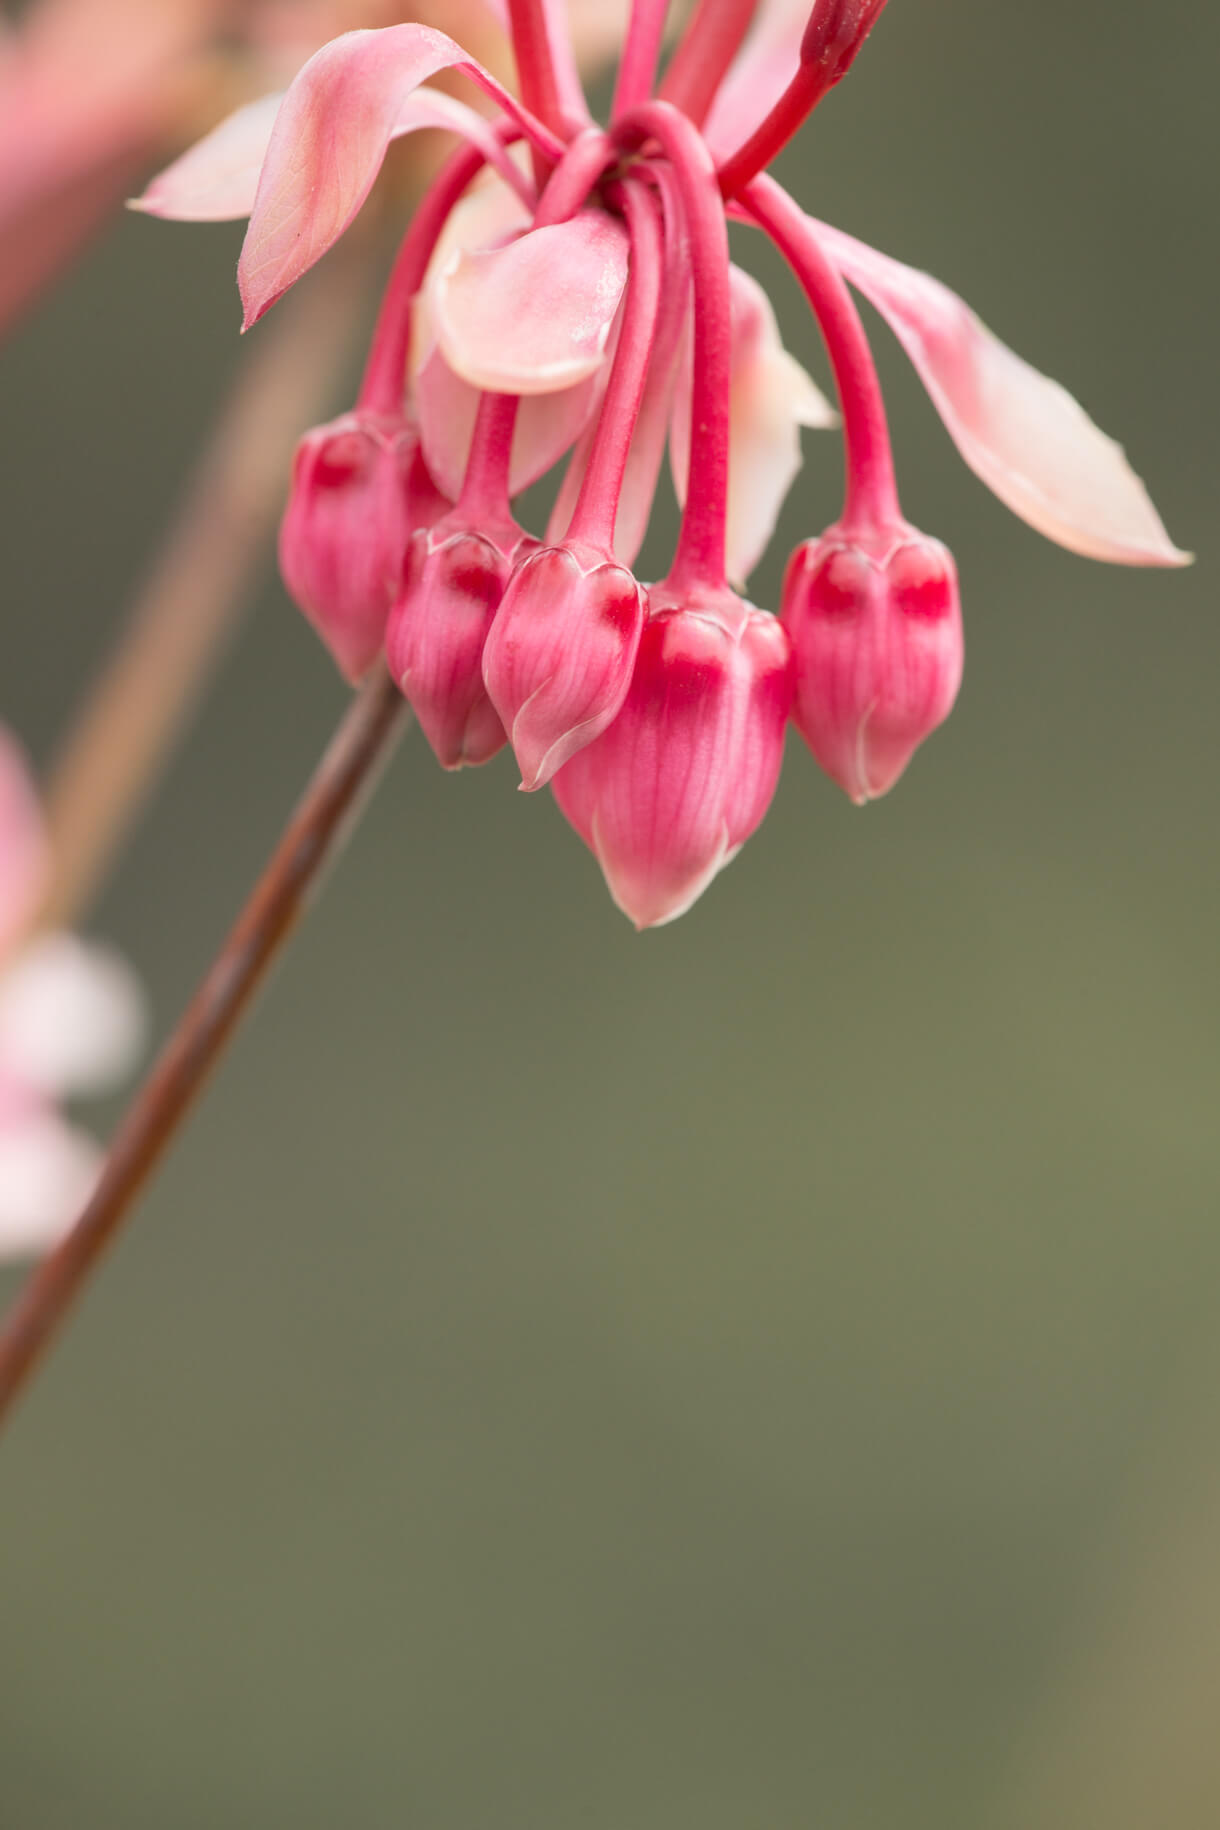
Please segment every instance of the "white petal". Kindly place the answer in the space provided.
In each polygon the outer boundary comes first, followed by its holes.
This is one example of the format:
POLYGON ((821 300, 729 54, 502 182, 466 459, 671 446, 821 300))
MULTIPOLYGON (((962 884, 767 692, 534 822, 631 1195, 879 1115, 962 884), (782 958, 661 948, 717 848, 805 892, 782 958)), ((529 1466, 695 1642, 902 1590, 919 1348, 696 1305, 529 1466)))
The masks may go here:
POLYGON ((103 1154, 94 1140, 50 1111, 37 1111, 0 1124, 0 1260, 41 1255, 55 1245, 77 1219, 95 1186, 103 1154))
POLYGON ((64 932, 43 936, 26 949, 0 981, 0 1064, 15 1080, 49 1094, 90 1094, 105 1091, 131 1071, 143 1047, 146 1025, 144 1000, 134 973, 116 954, 64 932))

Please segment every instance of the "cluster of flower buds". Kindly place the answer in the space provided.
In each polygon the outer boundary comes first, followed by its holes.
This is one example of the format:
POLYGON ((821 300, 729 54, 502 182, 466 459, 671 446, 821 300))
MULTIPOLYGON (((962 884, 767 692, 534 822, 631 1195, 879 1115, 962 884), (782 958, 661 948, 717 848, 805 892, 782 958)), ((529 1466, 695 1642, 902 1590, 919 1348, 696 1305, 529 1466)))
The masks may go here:
POLYGON ((760 824, 775 788, 790 719, 826 772, 858 803, 888 791, 952 706, 963 670, 957 575, 950 553, 903 518, 878 378, 848 283, 864 294, 896 331, 967 464, 1017 513, 1060 544, 1096 558, 1152 566, 1183 561, 1122 454, 1065 392, 1007 350, 947 288, 809 217, 764 171, 771 158, 854 61, 885 0, 698 4, 658 86, 663 4, 633 0, 609 125, 592 121, 556 9, 539 0, 508 0, 522 93, 510 95, 452 39, 418 24, 348 33, 316 53, 277 106, 230 121, 154 182, 145 205, 163 216, 250 215, 238 276, 250 325, 332 245, 364 204, 392 139, 441 124, 462 141, 414 214, 387 289, 355 410, 302 442, 280 544, 286 583, 351 680, 385 657, 443 767, 483 763, 510 742, 527 791, 550 785, 561 811, 597 856, 616 902, 640 928, 680 915, 760 824), (829 530, 792 555, 777 617, 734 592, 762 556, 800 462, 800 429, 842 420, 846 458, 846 500, 829 530), (729 213, 763 231, 785 256, 818 321, 838 397, 837 415, 781 345, 770 301, 728 258, 729 213), (647 587, 633 573, 666 449, 684 515, 668 576, 647 587), (513 499, 567 457, 555 508, 540 541, 517 525, 513 499), (469 76, 496 104, 491 121, 426 84, 445 69, 469 76))

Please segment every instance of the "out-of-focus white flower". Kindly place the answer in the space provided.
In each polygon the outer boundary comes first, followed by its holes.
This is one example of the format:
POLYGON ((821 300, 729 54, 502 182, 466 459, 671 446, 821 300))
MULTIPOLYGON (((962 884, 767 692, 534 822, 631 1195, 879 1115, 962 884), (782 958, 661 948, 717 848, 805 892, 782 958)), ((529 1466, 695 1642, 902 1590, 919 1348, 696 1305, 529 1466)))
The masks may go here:
POLYGON ((141 1051, 145 1032, 144 1000, 134 973, 114 952, 67 933, 47 933, 23 940, 45 887, 49 855, 37 801, 22 754, 9 736, 0 729, 0 1260, 44 1252, 71 1226, 88 1197, 101 1165, 102 1151, 95 1139, 62 1115, 61 1101, 104 1092, 128 1075, 141 1051))

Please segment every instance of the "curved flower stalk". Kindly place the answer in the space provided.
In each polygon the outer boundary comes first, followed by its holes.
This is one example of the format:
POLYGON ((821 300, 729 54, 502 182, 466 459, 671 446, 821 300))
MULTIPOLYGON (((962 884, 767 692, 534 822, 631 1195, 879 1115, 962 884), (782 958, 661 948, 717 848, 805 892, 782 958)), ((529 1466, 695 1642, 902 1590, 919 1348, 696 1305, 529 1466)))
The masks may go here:
POLYGON ((47 884, 50 857, 40 809, 20 751, 0 728, 0 1261, 44 1252, 70 1227, 91 1190, 101 1166, 101 1150, 95 1140, 68 1120, 60 1109, 64 1099, 100 1093, 119 1083, 133 1067, 144 1040, 143 1001, 131 971, 110 951, 61 932, 27 937, 47 884))
POLYGON ((766 164, 856 61, 885 0, 700 0, 657 89, 656 70, 666 8, 656 0, 633 0, 609 128, 591 125, 557 0, 506 0, 520 86, 517 97, 455 39, 419 23, 350 32, 315 53, 279 101, 237 115, 150 185, 146 207, 182 219, 250 213, 238 276, 251 325, 333 245, 362 208, 393 139, 422 125, 441 126, 462 141, 408 228, 355 411, 303 445, 281 553, 288 585, 353 679, 385 652, 444 766, 485 761, 509 735, 527 790, 551 783, 560 808, 598 857, 616 900, 641 928, 685 910, 760 823, 778 778, 785 720, 791 717, 825 771, 857 802, 888 791, 956 697, 964 652, 956 571, 947 548, 903 517, 878 377, 847 283, 863 292, 895 329, 962 456, 986 485, 1039 532, 1076 552, 1117 563, 1171 567, 1185 562, 1121 451, 1062 389, 1013 355, 947 288, 808 216, 765 172, 766 164), (778 618, 735 594, 765 551, 800 464, 800 430, 843 422, 846 486, 841 513, 791 558, 778 618), (760 285, 728 262, 727 217, 761 228, 791 265, 816 316, 838 395, 838 416, 780 344, 774 313, 760 285), (668 577, 647 587, 632 575, 666 441, 684 516, 668 577), (512 496, 569 454, 544 546, 525 535, 511 512, 512 496), (492 102, 490 121, 429 86, 447 71, 492 102))

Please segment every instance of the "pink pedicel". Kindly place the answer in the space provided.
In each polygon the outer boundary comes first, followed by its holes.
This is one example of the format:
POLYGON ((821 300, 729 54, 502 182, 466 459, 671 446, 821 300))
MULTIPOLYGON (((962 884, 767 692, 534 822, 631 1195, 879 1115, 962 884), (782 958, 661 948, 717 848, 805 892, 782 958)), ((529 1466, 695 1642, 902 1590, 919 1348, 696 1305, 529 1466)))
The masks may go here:
POLYGON ((429 126, 461 141, 415 208, 384 295, 355 411, 303 441, 280 542, 285 581, 352 680, 385 654, 443 767, 485 762, 510 740, 528 791, 550 782, 561 810, 598 856, 615 899, 640 928, 684 911, 761 821, 778 779, 785 719, 791 715, 821 766, 859 803, 887 792, 955 702, 964 653, 956 574, 947 548, 909 527, 902 512, 880 380, 850 287, 863 293, 893 328, 965 462, 993 493, 1033 528, 1074 552, 1115 563, 1172 568, 1186 563, 1125 456, 1063 389, 1016 356, 943 284, 810 217, 764 169, 834 85, 857 66, 886 0, 697 0, 657 87, 664 0, 632 0, 608 127, 594 124, 580 89, 561 0, 509 0, 519 99, 447 35, 412 23, 348 32, 314 54, 280 99, 250 104, 151 182, 140 207, 181 220, 250 215, 238 273, 247 326, 254 325, 354 223, 395 140, 429 126), (800 464, 800 430, 837 419, 783 347, 767 296, 729 263, 729 217, 761 230, 788 265, 808 301, 834 378, 845 453, 844 504, 828 534, 799 548, 786 571, 781 620, 745 604, 728 589, 761 562, 800 464), (630 572, 645 535, 666 439, 683 517, 665 583, 644 590, 630 572), (521 533, 511 501, 568 456, 543 548, 521 533), (482 90, 486 115, 430 85, 443 71, 482 90))
POLYGON ((297 448, 288 505, 280 528, 279 559, 286 586, 349 680, 359 680, 381 653, 387 616, 399 584, 408 541, 413 531, 449 506, 434 488, 420 456, 417 435, 406 419, 351 412, 306 434, 297 448))
POLYGON ((778 620, 723 591, 680 605, 658 589, 641 641, 630 690, 618 717, 597 741, 576 753, 551 784, 560 809, 598 858, 614 901, 639 929, 663 924, 684 913, 760 824, 778 782, 793 686, 788 637, 778 620))
POLYGON ((490 760, 506 743, 505 729, 483 683, 483 655, 485 642, 515 560, 537 544, 514 527, 493 527, 486 533, 470 528, 455 511, 432 528, 416 531, 409 544, 402 585, 386 626, 386 661, 390 672, 406 696, 438 761, 446 770, 480 765, 490 760))
POLYGON ((796 678, 794 721, 820 766, 860 805, 889 791, 905 769, 918 745, 949 715, 961 681, 963 641, 957 574, 952 556, 942 544, 906 526, 854 533, 841 525, 799 547, 790 560, 783 588, 782 617, 792 643, 796 678))
POLYGON ((541 788, 582 747, 597 738, 618 714, 628 693, 646 611, 646 594, 627 569, 598 548, 577 544, 542 548, 527 557, 514 573, 492 626, 482 663, 488 693, 509 733, 526 791, 541 788))

